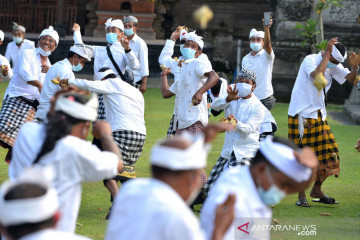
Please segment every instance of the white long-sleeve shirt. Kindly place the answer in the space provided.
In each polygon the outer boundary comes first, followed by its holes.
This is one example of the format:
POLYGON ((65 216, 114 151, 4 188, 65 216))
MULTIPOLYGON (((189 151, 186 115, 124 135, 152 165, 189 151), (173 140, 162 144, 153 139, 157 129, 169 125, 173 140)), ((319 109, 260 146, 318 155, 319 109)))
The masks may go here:
POLYGON ((113 132, 117 130, 131 130, 146 135, 146 130, 144 116, 144 99, 142 94, 134 87, 118 78, 108 79, 101 81, 92 81, 77 79, 69 80, 69 83, 85 90, 97 93, 102 93, 104 100, 106 119, 111 126, 113 132))
POLYGON ((116 197, 111 213, 106 233, 106 240, 124 239, 143 240, 141 239, 152 240, 201 240, 205 238, 200 226, 198 219, 175 190, 165 183, 155 179, 134 179, 125 183, 116 197))
POLYGON ((34 233, 29 234, 20 238, 19 240, 50 240, 48 239, 55 240, 91 240, 88 238, 83 236, 77 235, 71 233, 59 231, 52 229, 48 228, 50 229, 46 229, 38 231, 34 233))
POLYGON ((252 226, 256 224, 256 221, 260 220, 262 224, 266 224, 271 225, 272 215, 271 209, 266 206, 261 199, 256 186, 250 172, 249 167, 245 166, 244 167, 228 169, 221 174, 211 189, 207 198, 206 199, 201 211, 201 227, 204 231, 206 235, 206 239, 211 239, 211 235, 214 229, 214 222, 217 206, 225 201, 229 194, 236 194, 235 211, 235 219, 232 225, 224 235, 223 240, 246 239, 270 239, 270 236, 269 232, 262 232, 260 236, 255 232, 251 232, 252 226), (249 221, 251 224, 247 230, 249 231, 249 235, 248 235, 237 228, 249 221))
MULTIPOLYGON (((115 61, 122 72, 124 74, 127 65, 131 70, 135 70, 139 68, 139 62, 133 50, 128 53, 126 53, 120 42, 115 42, 110 46, 110 50, 112 54, 115 61)), ((105 46, 90 46, 93 50, 93 55, 90 57, 94 58, 94 73, 97 73, 101 68, 105 67, 109 67, 115 72, 118 77, 120 76, 108 56, 107 51, 105 46)), ((75 31, 73 36, 75 44, 83 43, 80 31, 75 31)))
POLYGON ((57 78, 59 75, 60 79, 72 79, 76 78, 72 70, 72 66, 70 62, 69 62, 67 58, 66 58, 61 61, 59 61, 50 67, 46 75, 45 79, 40 96, 40 103, 37 110, 35 117, 45 120, 51 104, 51 99, 57 91, 61 90, 61 89, 60 85, 55 84, 51 82, 51 80, 57 78))
POLYGON ((188 127, 199 121, 205 126, 208 124, 207 94, 206 92, 202 95, 202 99, 199 105, 193 106, 192 103, 192 98, 195 93, 204 85, 208 78, 203 75, 212 71, 209 65, 206 61, 197 58, 193 58, 183 62, 181 69, 180 77, 179 81, 175 83, 171 86, 169 90, 173 93, 177 95, 178 99, 176 109, 174 122, 175 126, 178 126, 177 129, 183 129, 188 127))
POLYGON ((0 66, 3 66, 4 65, 8 67, 8 75, 6 76, 5 77, 2 73, 0 68, 0 80, 5 81, 10 81, 10 80, 13 76, 13 71, 7 58, 6 58, 0 54, 0 66))
MULTIPOLYGON (((225 101, 228 94, 223 92, 212 104, 212 108, 217 111, 224 109, 225 115, 226 117, 232 114, 238 121, 236 125, 236 131, 233 131, 226 133, 224 145, 221 156, 225 158, 229 156, 233 150, 237 159, 239 159, 246 157, 252 158, 259 147, 259 141, 260 129, 263 124, 266 125, 263 129, 267 130, 266 126, 271 116, 267 115, 268 119, 265 119, 266 109, 254 94, 248 99, 240 99, 229 103, 225 101)), ((229 85, 232 87, 235 85, 229 85)))
POLYGON ((132 71, 134 75, 134 80, 135 82, 139 82, 144 77, 149 75, 148 53, 148 48, 144 40, 141 38, 135 33, 134 37, 129 42, 131 50, 135 53, 136 56, 139 61, 139 68, 133 70, 128 66, 127 65, 126 69, 132 71))
MULTIPOLYGON (((325 105, 325 97, 322 89, 320 93, 313 84, 313 80, 309 74, 315 70, 322 60, 322 53, 320 52, 317 54, 313 54, 306 56, 300 67, 291 95, 291 99, 289 107, 288 114, 293 117, 298 114, 305 118, 317 119, 318 115, 317 111, 320 110, 322 115, 322 120, 325 120, 327 115, 325 105)), ((340 62, 334 69, 326 68, 324 75, 328 82, 328 83, 325 87, 325 93, 329 90, 332 84, 332 79, 335 79, 339 84, 343 84, 346 80, 345 76, 351 72, 348 69, 343 67, 343 66, 340 62)))
MULTIPOLYGON (((40 98, 40 94, 38 88, 28 84, 28 81, 32 81, 37 80, 43 84, 45 79, 46 73, 41 73, 41 64, 42 66, 40 54, 36 49, 28 49, 24 50, 18 58, 18 63, 15 70, 12 78, 6 91, 10 98, 11 97, 23 96, 31 100, 37 99, 38 101, 40 98)), ((47 66, 51 66, 49 59, 47 59, 47 66)))
POLYGON ((17 59, 18 57, 22 52, 23 51, 27 49, 33 49, 35 48, 35 44, 34 42, 30 40, 24 39, 22 44, 20 45, 20 49, 13 40, 7 45, 5 56, 12 64, 12 67, 14 70, 17 64, 17 59))
MULTIPOLYGON (((80 206, 82 189, 81 182, 98 181, 114 177, 117 173, 118 161, 118 156, 112 152, 100 151, 97 147, 86 141, 76 137, 68 135, 57 142, 54 149, 50 152, 43 156, 37 164, 43 166, 51 166, 55 171, 55 178, 53 184, 58 193, 61 216, 56 228, 61 231, 74 232, 77 218, 80 206)), ((38 124, 30 122, 23 125, 18 135, 13 149, 15 154, 12 158, 9 169, 9 173, 10 179, 15 179, 24 170, 32 165, 40 150, 45 138, 44 130, 45 128, 43 124, 38 124)))

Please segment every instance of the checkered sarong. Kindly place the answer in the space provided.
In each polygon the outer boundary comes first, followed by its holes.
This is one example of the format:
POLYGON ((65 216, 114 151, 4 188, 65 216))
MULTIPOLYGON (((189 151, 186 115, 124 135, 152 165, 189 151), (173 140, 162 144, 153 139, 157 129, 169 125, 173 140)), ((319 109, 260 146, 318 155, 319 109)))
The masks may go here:
POLYGON ((12 147, 14 143, 19 130, 23 123, 33 120, 35 115, 36 110, 19 97, 11 97, 7 96, 3 101, 0 114, 0 139, 4 144, 1 145, 6 146, 12 147))
POLYGON ((326 120, 322 122, 321 114, 318 110, 318 119, 304 118, 304 132, 302 140, 300 140, 299 130, 298 127, 299 123, 297 114, 296 117, 288 116, 288 138, 291 140, 301 148, 307 146, 311 147, 315 152, 318 158, 319 163, 316 181, 322 182, 329 176, 333 175, 338 176, 340 171, 340 160, 339 156, 338 147, 332 132, 326 120))
POLYGON ((98 94, 98 101, 99 105, 98 110, 98 115, 97 120, 106 120, 105 109, 104 101, 103 98, 103 94, 98 94))
POLYGON ((127 166, 134 167, 136 162, 140 156, 143 150, 143 147, 145 143, 146 135, 141 134, 137 132, 128 130, 120 130, 113 132, 112 135, 118 146, 122 154, 122 155, 124 166, 127 166))
POLYGON ((240 166, 250 166, 252 162, 252 159, 247 157, 243 158, 239 160, 237 160, 235 155, 234 152, 232 152, 229 160, 229 168, 240 166))
POLYGON ((203 124, 199 121, 196 122, 190 126, 186 128, 176 130, 175 136, 180 135, 184 132, 186 131, 193 135, 195 135, 201 132, 204 127, 203 124))
POLYGON ((209 192, 211 188, 215 182, 222 172, 225 166, 228 161, 228 160, 220 156, 217 161, 213 168, 207 181, 204 188, 205 195, 207 195, 209 192))
POLYGON ((167 133, 167 138, 173 138, 175 134, 174 123, 174 121, 175 115, 173 114, 171 119, 169 127, 167 133))

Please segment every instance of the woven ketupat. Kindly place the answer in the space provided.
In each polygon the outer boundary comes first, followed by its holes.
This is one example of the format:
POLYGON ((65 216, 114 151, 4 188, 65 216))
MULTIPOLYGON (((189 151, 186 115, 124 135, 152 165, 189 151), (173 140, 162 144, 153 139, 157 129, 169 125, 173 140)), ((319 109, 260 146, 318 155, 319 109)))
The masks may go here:
POLYGON ((322 122, 320 110, 318 113, 318 119, 304 118, 304 133, 301 142, 299 136, 298 123, 299 123, 297 114, 296 117, 288 116, 288 138, 291 140, 301 148, 307 146, 311 147, 315 151, 319 161, 319 163, 316 182, 317 181, 323 182, 328 176, 334 175, 338 177, 340 170, 340 160, 339 156, 338 147, 332 132, 326 120, 322 122))

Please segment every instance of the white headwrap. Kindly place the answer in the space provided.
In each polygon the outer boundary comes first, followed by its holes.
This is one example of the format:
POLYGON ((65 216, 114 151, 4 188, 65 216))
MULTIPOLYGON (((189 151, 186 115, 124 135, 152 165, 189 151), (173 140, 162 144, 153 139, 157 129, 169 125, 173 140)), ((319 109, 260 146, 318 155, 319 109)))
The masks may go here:
POLYGON ((53 38, 56 42, 56 45, 58 45, 59 41, 59 36, 56 30, 53 30, 55 29, 51 26, 50 25, 48 29, 44 29, 41 33, 39 37, 40 39, 43 36, 49 36, 53 38))
POLYGON ((3 41, 4 39, 4 32, 0 30, 0 41, 3 41))
POLYGON ((124 17, 124 23, 131 22, 135 24, 138 24, 138 19, 136 17, 132 16, 127 16, 129 17, 124 17))
POLYGON ((204 43, 201 36, 198 36, 196 33, 196 31, 194 31, 187 34, 187 36, 186 41, 190 41, 190 40, 195 42, 199 45, 200 49, 203 49, 204 45, 204 43))
POLYGON ((108 27, 111 27, 112 18, 111 18, 107 19, 107 21, 105 23, 105 29, 106 31, 108 27))
POLYGON ((103 72, 99 72, 95 73, 94 78, 94 80, 100 80, 104 78, 108 75, 110 74, 114 74, 116 75, 114 71, 111 69, 109 69, 103 72))
POLYGON ((185 29, 182 29, 180 33, 180 38, 179 36, 180 42, 183 38, 187 39, 188 33, 185 29))
POLYGON ((98 102, 96 94, 92 94, 91 98, 89 99, 87 103, 83 104, 70 99, 63 94, 61 95, 60 95, 56 102, 55 107, 55 111, 62 111, 67 114, 77 119, 79 119, 89 121, 96 121, 97 117, 98 102))
POLYGON ((17 180, 13 181, 8 180, 3 183, 0 189, 0 221, 2 225, 6 227, 27 223, 37 223, 45 220, 55 215, 59 208, 57 192, 53 187, 49 185, 53 181, 54 172, 52 168, 46 167, 33 167, 25 170, 17 180), (40 186, 46 189, 46 193, 39 197, 23 199, 9 200, 3 199, 10 190, 22 184, 26 184, 27 183, 32 183, 40 186))
POLYGON ((279 170, 290 178, 297 182, 301 182, 309 180, 312 174, 312 169, 302 164, 298 161, 294 155, 294 150, 286 145, 272 141, 272 137, 270 136, 264 140, 260 142, 260 151, 269 162, 273 165, 279 170))
POLYGON ((112 20, 111 25, 111 27, 115 27, 120 29, 120 30, 124 31, 124 25, 122 21, 123 20, 117 19, 116 20, 112 20))
POLYGON ((194 137, 188 133, 184 133, 179 137, 192 141, 191 146, 186 149, 180 149, 161 145, 161 142, 157 144, 153 147, 151 152, 150 161, 151 165, 157 166, 176 171, 177 170, 191 170, 204 168, 206 165, 207 156, 211 146, 204 144, 204 136, 202 133, 194 137))
POLYGON ((257 31, 257 30, 253 28, 250 32, 249 37, 249 39, 253 37, 257 37, 264 38, 264 31, 257 31))
POLYGON ((345 48, 345 52, 344 57, 336 47, 334 44, 333 47, 331 55, 340 63, 341 63, 345 61, 347 57, 347 53, 345 48))
POLYGON ((13 22, 13 25, 12 30, 14 31, 19 30, 24 32, 25 33, 26 32, 26 28, 23 26, 19 25, 15 22, 13 22))
POLYGON ((91 61, 91 57, 93 56, 93 51, 91 47, 84 44, 76 44, 70 48, 70 52, 71 51, 79 55, 84 58, 88 61, 91 61))

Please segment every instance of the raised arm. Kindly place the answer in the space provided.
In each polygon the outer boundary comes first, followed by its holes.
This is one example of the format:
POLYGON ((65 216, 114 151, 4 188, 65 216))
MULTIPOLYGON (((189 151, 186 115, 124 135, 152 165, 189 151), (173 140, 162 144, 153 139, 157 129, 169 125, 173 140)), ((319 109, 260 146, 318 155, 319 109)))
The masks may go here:
POLYGON ((321 73, 324 74, 326 69, 327 64, 329 60, 330 56, 331 55, 334 44, 336 43, 338 38, 337 37, 329 40, 327 44, 327 47, 324 54, 323 55, 322 60, 320 63, 313 72, 310 73, 310 77, 314 79, 317 75, 317 74, 321 73))
MULTIPOLYGON (((270 55, 272 52, 271 40, 270 33, 270 28, 272 25, 273 21, 272 17, 270 20, 270 24, 267 26, 264 25, 264 34, 265 32, 264 41, 264 48, 268 55, 270 55)), ((264 18, 263 20, 263 25, 264 23, 264 18)))
POLYGON ((202 96, 206 91, 212 87, 218 82, 219 78, 219 77, 216 72, 212 70, 210 72, 203 74, 208 77, 207 81, 205 83, 194 95, 192 99, 192 101, 193 105, 197 105, 201 102, 202 98, 202 96))
MULTIPOLYGON (((175 95, 176 94, 169 90, 170 89, 168 84, 167 77, 167 73, 168 75, 171 71, 171 68, 164 68, 162 72, 160 73, 160 77, 161 91, 163 98, 169 98, 175 95)), ((176 84, 178 83, 173 83, 176 84)))
POLYGON ((351 67, 351 72, 344 77, 350 82, 353 83, 355 83, 356 78, 359 71, 360 59, 360 50, 357 54, 353 52, 350 53, 348 59, 349 63, 351 67))

